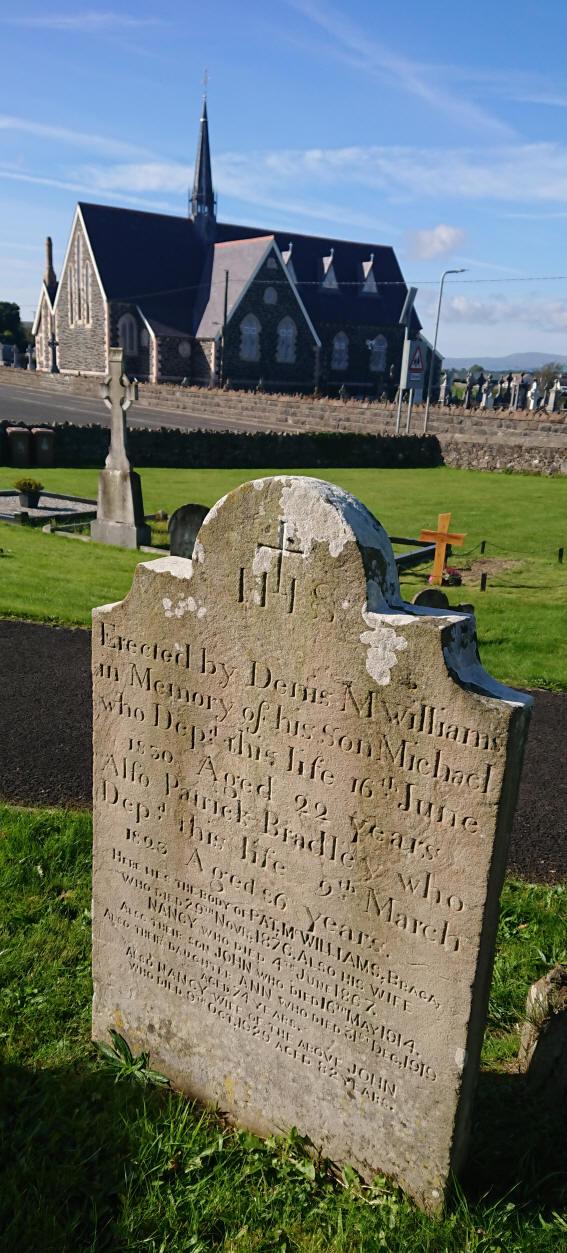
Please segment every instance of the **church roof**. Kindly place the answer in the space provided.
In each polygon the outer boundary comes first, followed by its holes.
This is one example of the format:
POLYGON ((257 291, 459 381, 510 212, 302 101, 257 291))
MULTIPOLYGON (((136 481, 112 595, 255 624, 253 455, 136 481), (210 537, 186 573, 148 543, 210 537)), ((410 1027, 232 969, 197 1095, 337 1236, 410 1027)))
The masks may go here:
MULTIPOLYGON (((191 218, 83 203, 79 204, 98 270, 107 298, 138 304, 157 334, 196 334, 213 338, 222 324, 224 299, 224 269, 229 269, 229 312, 255 268, 268 239, 274 238, 281 252, 292 250, 296 288, 316 329, 327 323, 390 325, 398 323, 407 288, 392 247, 283 232, 270 232, 251 227, 214 222, 213 243, 208 243, 191 218), (362 293, 363 265, 374 253, 373 269, 377 286, 376 294, 362 293), (322 287, 323 260, 332 250, 337 289, 322 287)), ((410 332, 415 333, 421 327, 415 312, 410 332)))
MULTIPOLYGON (((208 271, 209 297, 201 311, 196 307, 196 335, 200 338, 214 338, 222 327, 224 315, 225 288, 227 292, 227 321, 243 293, 252 276, 262 261, 273 241, 273 236, 262 236, 240 241, 228 241, 214 245, 208 271), (228 271, 228 287, 226 288, 226 271, 228 271)), ((204 283, 199 298, 205 291, 204 283)))

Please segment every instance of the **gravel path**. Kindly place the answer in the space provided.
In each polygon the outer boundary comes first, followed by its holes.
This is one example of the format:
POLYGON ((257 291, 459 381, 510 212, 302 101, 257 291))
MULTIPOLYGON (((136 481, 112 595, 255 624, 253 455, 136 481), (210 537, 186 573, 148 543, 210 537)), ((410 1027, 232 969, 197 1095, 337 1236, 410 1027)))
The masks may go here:
MULTIPOLYGON (((51 806, 91 806, 91 720, 90 631, 62 628, 12 620, 0 620, 0 797, 8 803, 51 806)), ((509 873, 534 882, 552 883, 567 878, 567 694, 539 690, 534 693, 535 703, 509 859, 509 873)))

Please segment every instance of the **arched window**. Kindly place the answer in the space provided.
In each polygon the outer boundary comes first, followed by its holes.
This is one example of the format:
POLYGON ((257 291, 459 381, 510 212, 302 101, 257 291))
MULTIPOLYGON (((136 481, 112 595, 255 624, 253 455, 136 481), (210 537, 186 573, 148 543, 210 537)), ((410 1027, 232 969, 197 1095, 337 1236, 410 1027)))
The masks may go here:
POLYGON ((77 238, 76 247, 76 258, 77 262, 76 266, 77 278, 77 321, 82 321, 82 257, 81 238, 79 234, 77 238))
POLYGON ((349 343, 347 335, 341 331, 335 335, 332 345, 331 368, 335 370, 346 370, 348 367, 348 351, 349 343))
POLYGON ((137 324, 132 314, 126 313, 119 318, 118 325, 118 333, 119 343, 125 354, 132 355, 136 354, 138 349, 138 343, 137 324))
POLYGON ((86 261, 84 271, 84 294, 85 316, 85 322, 90 325, 91 317, 91 276, 90 265, 88 261, 86 261))
POLYGON ((260 357, 260 338, 261 324, 254 314, 250 313, 244 317, 240 325, 241 338, 240 351, 240 358, 247 361, 258 361, 260 357))
POLYGON ((280 321, 277 330, 277 341, 276 360, 280 363, 294 363, 296 359, 296 342, 297 330, 296 325, 291 317, 287 316, 280 321))
POLYGON ((370 352, 370 358, 369 367, 372 372, 384 372, 386 364, 387 339, 379 333, 373 340, 367 341, 370 352))
POLYGON ((68 308, 69 324, 73 326, 74 320, 74 271, 71 265, 68 272, 68 308))

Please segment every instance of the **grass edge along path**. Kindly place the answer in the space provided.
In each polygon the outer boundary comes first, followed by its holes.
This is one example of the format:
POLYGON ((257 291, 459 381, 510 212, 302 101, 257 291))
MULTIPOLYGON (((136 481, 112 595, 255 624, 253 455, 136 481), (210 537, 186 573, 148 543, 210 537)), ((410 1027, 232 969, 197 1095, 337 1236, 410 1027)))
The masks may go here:
POLYGON ((567 960, 565 926, 567 887, 539 888, 508 880, 504 889, 490 1009, 468 1167, 440 1220, 429 1220, 381 1176, 365 1188, 351 1168, 334 1169, 293 1130, 265 1141, 227 1127, 219 1114, 193 1105, 169 1090, 145 1088, 103 1066, 90 1042, 90 896, 91 822, 89 813, 0 808, 0 1040, 4 1060, 0 1069, 0 1141, 3 1156, 0 1201, 0 1248, 32 1253, 138 1250, 174 1253, 373 1253, 381 1248, 394 1253, 554 1253, 567 1248, 567 1173, 561 1157, 562 1110, 556 1124, 526 1098, 512 1062, 528 985, 556 960, 567 960))

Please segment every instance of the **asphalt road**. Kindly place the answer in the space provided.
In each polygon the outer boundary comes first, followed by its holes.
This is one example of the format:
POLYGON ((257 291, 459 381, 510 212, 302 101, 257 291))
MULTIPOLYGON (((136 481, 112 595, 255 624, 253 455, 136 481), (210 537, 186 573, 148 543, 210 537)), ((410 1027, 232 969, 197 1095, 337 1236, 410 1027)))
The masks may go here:
MULTIPOLYGON (((46 388, 11 385, 2 379, 0 383, 0 421, 6 420, 15 424, 36 425, 70 422, 80 425, 95 423, 109 427, 109 411, 102 401, 94 397, 83 398, 67 393, 55 393, 46 388)), ((194 402, 189 412, 136 405, 128 413, 127 422, 130 427, 168 427, 182 430, 199 429, 214 429, 252 431, 266 429, 265 425, 253 420, 240 420, 222 417, 217 418, 200 414, 198 402, 194 402)))

